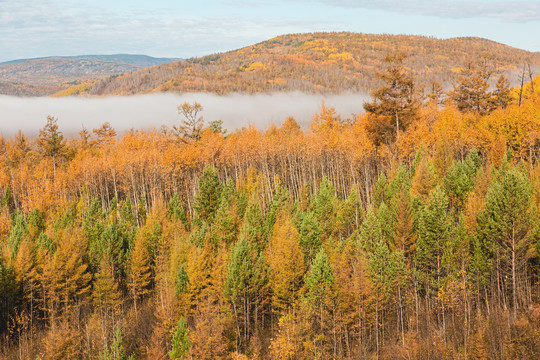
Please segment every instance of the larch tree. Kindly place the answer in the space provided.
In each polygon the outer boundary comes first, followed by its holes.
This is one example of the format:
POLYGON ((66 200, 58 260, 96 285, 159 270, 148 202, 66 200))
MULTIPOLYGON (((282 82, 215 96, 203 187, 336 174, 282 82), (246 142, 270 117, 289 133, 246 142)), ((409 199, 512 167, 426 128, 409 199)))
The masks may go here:
POLYGON ((39 131, 39 135, 37 143, 43 155, 52 159, 53 163, 54 174, 56 174, 56 166, 57 158, 61 156, 65 155, 66 147, 63 134, 62 132, 58 130, 58 119, 50 115, 47 118, 47 123, 44 128, 39 131))
POLYGON ((454 102, 460 111, 465 112, 475 112, 484 115, 490 111, 490 102, 491 94, 489 91, 489 79, 494 72, 488 65, 486 59, 478 64, 471 61, 470 60, 458 79, 458 83, 455 85, 453 90, 448 93, 449 98, 454 102))
POLYGON ((133 298, 136 312, 137 310, 137 303, 139 299, 150 291, 150 286, 152 278, 152 269, 151 258, 143 236, 137 236, 131 255, 129 274, 129 284, 130 292, 133 298))
POLYGON ((273 307, 277 313, 283 313, 294 304, 298 298, 305 270, 304 257, 299 242, 299 237, 298 232, 289 219, 283 214, 277 219, 266 254, 266 258, 270 267, 270 285, 272 293, 272 303, 273 307))
POLYGON ((508 107, 513 101, 512 97, 512 93, 510 87, 510 82, 504 75, 500 75, 498 79, 496 84, 495 89, 492 93, 491 101, 493 109, 499 108, 504 109, 508 107))
POLYGON ((385 84, 372 93, 373 101, 364 103, 364 108, 369 115, 369 120, 368 130, 372 135, 376 144, 388 142, 392 142, 399 139, 400 131, 404 131, 416 118, 418 109, 420 104, 412 75, 407 72, 403 63, 406 57, 405 54, 399 53, 397 54, 387 54, 384 60, 386 67, 384 71, 376 74, 385 84))
POLYGON ((110 145, 114 143, 114 140, 117 134, 116 130, 111 126, 109 122, 104 122, 100 128, 94 129, 92 130, 95 135, 96 135, 96 139, 92 142, 93 144, 102 145, 110 145))
POLYGON ((185 102, 178 106, 179 113, 183 118, 179 126, 173 126, 174 133, 184 142, 186 143, 198 140, 200 139, 202 130, 204 125, 204 121, 202 116, 197 115, 204 110, 201 104, 196 101, 192 104, 185 102))

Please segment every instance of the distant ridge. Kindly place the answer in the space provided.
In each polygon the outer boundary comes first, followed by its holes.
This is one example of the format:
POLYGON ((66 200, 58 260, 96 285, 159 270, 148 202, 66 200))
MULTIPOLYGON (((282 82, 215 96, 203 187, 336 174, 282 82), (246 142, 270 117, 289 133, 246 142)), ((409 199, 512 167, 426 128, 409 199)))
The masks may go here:
MULTIPOLYGON (((85 87, 96 81, 105 79, 111 76, 115 76, 179 60, 175 58, 156 58, 144 55, 115 54, 113 55, 91 55, 47 57, 28 59, 21 59, 0 63, 0 94, 19 96, 36 96, 51 95, 72 86, 85 87)), ((80 93, 80 88, 75 91, 71 90, 65 94, 74 95, 80 93)))
POLYGON ((143 67, 148 67, 182 60, 179 58, 158 58, 145 55, 133 54, 114 54, 110 55, 88 55, 66 56, 53 56, 13 60, 0 63, 0 65, 15 64, 34 60, 57 59, 57 58, 64 59, 69 59, 82 60, 80 59, 94 60, 109 61, 119 63, 123 63, 143 67))

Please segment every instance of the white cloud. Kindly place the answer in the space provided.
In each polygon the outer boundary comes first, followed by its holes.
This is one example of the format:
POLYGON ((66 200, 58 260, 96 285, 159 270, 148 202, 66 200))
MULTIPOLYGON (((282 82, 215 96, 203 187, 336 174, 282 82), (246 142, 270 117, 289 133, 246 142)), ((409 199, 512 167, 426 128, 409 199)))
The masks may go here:
POLYGON ((305 25, 321 23, 319 21, 301 22, 255 18, 243 18, 239 15, 226 17, 199 15, 185 15, 178 10, 157 7, 150 12, 138 7, 126 7, 119 11, 107 8, 64 1, 45 0, 41 1, 21 0, 15 1, 0 0, 0 50, 0 62, 19 58, 58 55, 79 55, 91 52, 106 53, 128 52, 133 53, 143 53, 156 56, 187 57, 205 55, 211 52, 224 51, 253 43, 266 38, 271 34, 303 31, 305 25))
POLYGON ((318 2, 337 7, 352 8, 360 8, 374 10, 381 10, 406 14, 432 16, 443 18, 463 19, 466 18, 495 18, 507 22, 527 22, 540 21, 540 2, 536 1, 481 1, 429 0, 380 0, 376 1, 372 0, 294 0, 297 1, 318 2))

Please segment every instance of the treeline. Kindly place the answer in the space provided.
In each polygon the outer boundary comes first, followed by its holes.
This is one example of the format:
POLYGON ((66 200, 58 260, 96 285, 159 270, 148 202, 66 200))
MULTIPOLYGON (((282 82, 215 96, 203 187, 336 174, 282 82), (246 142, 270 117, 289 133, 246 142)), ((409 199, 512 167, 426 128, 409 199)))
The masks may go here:
POLYGON ((390 59, 385 75, 394 79, 374 94, 365 114, 345 120, 324 104, 306 132, 290 117, 282 126, 261 131, 249 127, 227 135, 218 122, 201 129, 197 104, 178 107, 185 118, 181 126, 150 131, 132 131, 119 138, 108 124, 67 141, 51 116, 35 140, 21 134, 0 142, 0 188, 2 192, 0 216, 0 355, 4 359, 217 359, 347 359, 360 358, 531 359, 540 357, 539 242, 540 169, 538 162, 540 139, 540 98, 532 91, 501 106, 492 106, 499 93, 484 88, 476 103, 460 102, 459 87, 441 107, 437 98, 421 103, 398 57, 390 59))

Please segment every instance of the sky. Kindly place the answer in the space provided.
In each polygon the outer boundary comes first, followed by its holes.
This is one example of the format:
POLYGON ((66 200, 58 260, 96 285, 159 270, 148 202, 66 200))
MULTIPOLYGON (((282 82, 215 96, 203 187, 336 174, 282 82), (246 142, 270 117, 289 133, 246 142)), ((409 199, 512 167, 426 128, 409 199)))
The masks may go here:
POLYGON ((470 36, 482 37, 530 51, 540 51, 540 0, 516 1, 464 0, 381 0, 180 0, 0 0, 0 62, 16 59, 49 56, 128 53, 154 56, 187 58, 236 49, 283 34, 323 31, 346 31, 368 33, 407 34, 433 36, 439 38, 470 36))

